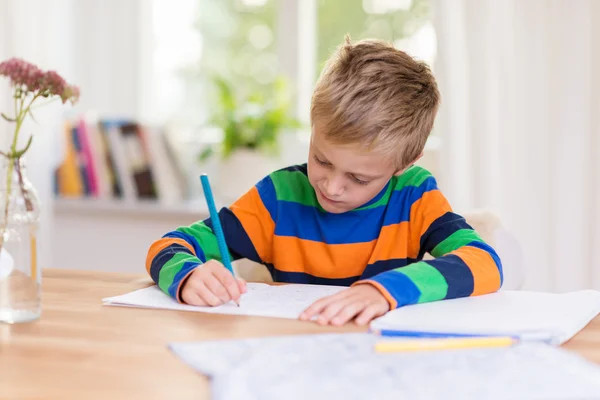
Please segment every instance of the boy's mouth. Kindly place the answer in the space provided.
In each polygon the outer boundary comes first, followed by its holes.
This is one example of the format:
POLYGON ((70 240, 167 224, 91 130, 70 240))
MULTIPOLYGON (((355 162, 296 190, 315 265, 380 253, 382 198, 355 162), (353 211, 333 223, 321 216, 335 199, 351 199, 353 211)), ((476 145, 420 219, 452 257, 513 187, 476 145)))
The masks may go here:
POLYGON ((340 201, 334 200, 328 197, 319 189, 318 190, 319 196, 325 200, 325 201, 330 203, 333 204, 339 204, 342 202, 340 201))

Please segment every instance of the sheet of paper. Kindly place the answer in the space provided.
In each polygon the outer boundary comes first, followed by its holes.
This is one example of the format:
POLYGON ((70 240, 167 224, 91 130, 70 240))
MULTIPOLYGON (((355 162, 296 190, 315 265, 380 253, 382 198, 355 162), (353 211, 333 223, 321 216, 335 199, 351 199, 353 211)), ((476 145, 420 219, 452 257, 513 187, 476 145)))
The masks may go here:
POLYGON ((592 290, 583 290, 569 293, 557 294, 522 291, 505 291, 487 295, 441 301, 403 307, 388 313, 371 324, 373 329, 398 329, 449 332, 484 333, 507 333, 550 332, 558 344, 565 342, 587 325, 600 311, 600 292, 592 290))
POLYGON ((181 304, 160 290, 157 286, 153 286, 122 295, 103 299, 104 305, 165 309, 226 314, 262 316, 296 319, 300 313, 318 299, 338 292, 347 288, 345 287, 320 285, 305 285, 301 284, 272 286, 259 283, 248 283, 248 292, 241 297, 239 308, 233 302, 216 307, 199 307, 181 304))
POLYGON ((180 359, 199 372, 211 377, 211 397, 216 400, 241 398, 250 400, 293 399, 325 400, 338 399, 407 399, 415 400, 434 399, 458 400, 469 399, 577 399, 600 398, 600 368, 565 350, 538 343, 529 343, 509 348, 454 350, 430 352, 395 353, 378 354, 373 351, 376 336, 367 334, 318 334, 236 340, 224 340, 190 343, 172 343, 170 348, 180 359))

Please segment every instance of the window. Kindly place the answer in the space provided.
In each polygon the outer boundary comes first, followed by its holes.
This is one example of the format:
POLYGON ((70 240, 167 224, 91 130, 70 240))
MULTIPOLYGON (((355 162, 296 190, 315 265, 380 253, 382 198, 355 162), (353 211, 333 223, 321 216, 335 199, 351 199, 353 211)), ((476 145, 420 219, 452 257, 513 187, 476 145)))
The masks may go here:
POLYGON ((431 22, 430 4, 428 0, 317 0, 317 62, 316 69, 318 74, 329 56, 342 41, 345 34, 349 33, 353 41, 366 38, 377 38, 393 42, 397 48, 401 49, 420 59, 432 64, 435 56, 435 36, 431 22))
POLYGON ((308 120, 310 97, 314 83, 326 59, 343 40, 347 32, 353 40, 371 37, 392 41, 397 47, 434 66, 436 45, 435 34, 431 21, 430 0, 190 0, 182 1, 154 0, 153 24, 155 37, 154 66, 155 95, 160 101, 154 106, 158 109, 150 114, 168 118, 167 113, 177 113, 177 118, 195 125, 206 119, 214 97, 211 81, 215 74, 229 79, 237 90, 251 92, 267 88, 279 74, 283 73, 295 83, 296 91, 297 114, 304 120, 308 120))

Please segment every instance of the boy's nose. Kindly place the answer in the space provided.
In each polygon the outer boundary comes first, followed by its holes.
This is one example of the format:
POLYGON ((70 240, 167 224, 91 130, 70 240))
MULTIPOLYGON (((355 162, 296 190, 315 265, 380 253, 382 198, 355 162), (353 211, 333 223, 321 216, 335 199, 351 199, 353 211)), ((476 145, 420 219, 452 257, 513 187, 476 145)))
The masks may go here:
POLYGON ((324 194, 328 197, 333 199, 334 198, 339 196, 343 194, 344 188, 343 184, 341 180, 342 179, 337 179, 333 178, 335 179, 328 179, 325 183, 324 189, 324 194))

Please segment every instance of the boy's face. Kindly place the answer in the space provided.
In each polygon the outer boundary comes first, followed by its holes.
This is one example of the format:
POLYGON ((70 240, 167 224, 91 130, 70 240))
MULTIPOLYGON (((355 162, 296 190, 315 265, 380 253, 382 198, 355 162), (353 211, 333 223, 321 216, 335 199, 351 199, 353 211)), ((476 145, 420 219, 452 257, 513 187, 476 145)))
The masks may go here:
POLYGON ((342 145, 329 142, 318 130, 318 124, 314 123, 309 152, 308 167, 308 178, 315 191, 319 203, 324 210, 333 213, 343 213, 359 207, 373 199, 384 187, 393 175, 400 174, 404 171, 397 171, 391 161, 375 152, 369 152, 357 144, 342 145))

